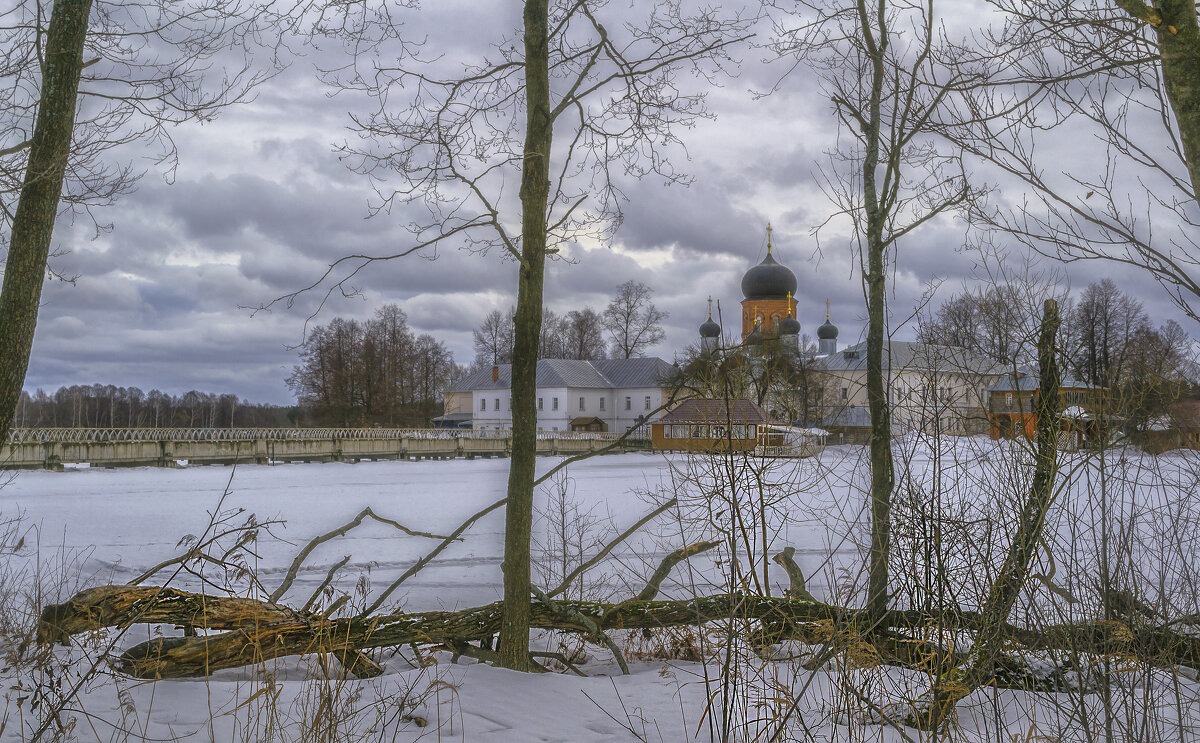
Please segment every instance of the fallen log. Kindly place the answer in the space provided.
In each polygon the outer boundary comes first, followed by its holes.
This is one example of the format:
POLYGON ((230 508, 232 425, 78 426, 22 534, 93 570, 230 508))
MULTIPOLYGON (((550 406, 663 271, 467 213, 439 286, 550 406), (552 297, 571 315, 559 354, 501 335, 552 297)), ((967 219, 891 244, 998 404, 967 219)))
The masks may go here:
MULTIPOLYGON (((37 636, 43 641, 60 641, 77 632, 141 622, 171 624, 229 631, 211 636, 155 639, 130 648, 113 661, 117 670, 140 679, 194 677, 283 657, 313 653, 345 654, 351 651, 408 645, 453 646, 490 638, 500 629, 500 603, 453 612, 443 611, 387 614, 368 617, 326 618, 247 599, 192 594, 169 588, 110 586, 85 591, 63 604, 46 608, 37 636)), ((775 636, 819 642, 837 632, 854 634, 867 618, 863 611, 802 599, 736 594, 720 594, 679 600, 631 601, 616 603, 553 600, 532 602, 532 627, 591 635, 596 631, 693 626, 730 620, 770 622, 775 636)), ((1200 667, 1200 637, 1179 634, 1166 627, 1133 625, 1111 620, 1049 626, 1036 630, 1005 624, 1002 630, 1010 651, 1055 651, 1127 657, 1150 663, 1200 667)), ((939 617, 918 610, 887 611, 883 622, 894 634, 878 646, 880 661, 916 666, 922 654, 917 646, 896 641, 895 632, 920 637, 924 627, 977 630, 981 619, 971 612, 951 612, 939 617)), ((866 639, 873 633, 859 632, 866 639)))
POLYGON ((252 599, 196 594, 167 587, 112 585, 83 590, 63 604, 46 606, 40 616, 36 636, 40 644, 68 644, 71 635, 106 627, 125 626, 136 623, 163 624, 224 630, 298 620, 301 615, 290 608, 252 599))

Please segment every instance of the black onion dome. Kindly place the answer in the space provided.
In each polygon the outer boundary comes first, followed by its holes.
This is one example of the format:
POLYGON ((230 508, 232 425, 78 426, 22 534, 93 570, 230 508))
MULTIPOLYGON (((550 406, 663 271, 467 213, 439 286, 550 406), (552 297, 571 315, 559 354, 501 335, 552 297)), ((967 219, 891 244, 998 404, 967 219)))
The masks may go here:
POLYGON ((715 338, 720 336, 721 332, 721 326, 714 321, 710 318, 699 327, 699 333, 702 338, 715 338))
POLYGON ((818 339, 827 340, 836 339, 838 336, 838 327, 827 320, 825 323, 818 328, 817 333, 818 339))
POLYGON ((779 325, 780 333, 783 335, 795 335, 800 332, 801 326, 797 320, 789 315, 789 316, 781 320, 779 325))
POLYGON ((790 291, 794 296, 797 288, 797 279, 791 270, 776 261, 769 251, 767 256, 761 263, 750 268, 744 275, 741 282, 742 291, 745 299, 785 299, 790 291))

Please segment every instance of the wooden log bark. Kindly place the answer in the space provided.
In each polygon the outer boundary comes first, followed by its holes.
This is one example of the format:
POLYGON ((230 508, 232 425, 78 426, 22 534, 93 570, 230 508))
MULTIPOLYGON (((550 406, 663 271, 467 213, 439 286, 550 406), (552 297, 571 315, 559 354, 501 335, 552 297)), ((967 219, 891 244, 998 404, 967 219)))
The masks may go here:
MULTIPOLYGON (((139 622, 188 625, 230 631, 213 636, 156 639, 127 650, 113 664, 119 671, 140 678, 196 677, 282 657, 312 653, 332 653, 416 644, 453 646, 494 636, 501 624, 500 602, 455 612, 439 611, 330 619, 243 599, 197 595, 168 588, 109 586, 84 592, 64 604, 49 608, 38 638, 48 641, 60 640, 72 633, 139 622)), ((851 633, 867 628, 867 611, 800 599, 736 594, 720 594, 673 601, 630 601, 615 604, 554 600, 531 603, 531 627, 590 634, 596 631, 691 626, 734 619, 768 621, 809 642, 834 628, 851 633), (585 616, 593 628, 572 617, 585 616)), ((1200 638, 1178 633, 1165 626, 1140 625, 1111 620, 1049 626, 1035 630, 1004 623, 1002 633, 1010 649, 1123 656, 1158 665, 1200 666, 1200 638)), ((879 646, 881 662, 916 663, 923 653, 909 641, 897 640, 896 635, 929 626, 978 631, 983 623, 978 613, 953 611, 939 617, 917 610, 889 610, 882 620, 893 636, 864 631, 859 634, 879 646)))
POLYGON ((39 643, 68 644, 71 635, 102 628, 140 623, 149 624, 166 624, 224 630, 300 620, 301 615, 290 608, 251 599, 196 594, 166 587, 120 585, 91 588, 79 593, 63 604, 45 606, 40 617, 36 635, 39 643))

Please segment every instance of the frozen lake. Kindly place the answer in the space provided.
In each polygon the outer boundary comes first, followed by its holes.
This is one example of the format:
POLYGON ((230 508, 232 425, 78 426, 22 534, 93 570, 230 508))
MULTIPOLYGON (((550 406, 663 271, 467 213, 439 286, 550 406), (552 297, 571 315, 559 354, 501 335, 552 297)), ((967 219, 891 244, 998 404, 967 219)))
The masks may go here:
MULTIPOLYGON (((305 739, 304 727, 332 689, 350 710, 345 724, 374 739, 613 741, 639 736, 651 740, 710 739, 712 718, 705 718, 706 700, 716 699, 715 665, 631 652, 632 676, 620 676, 607 650, 592 648, 583 664, 589 678, 519 674, 439 655, 437 664, 422 666, 408 649, 377 654, 386 672, 374 681, 321 682, 312 656, 216 674, 213 678, 145 683, 103 674, 83 689, 73 710, 81 740, 204 739, 224 740, 305 739), (390 712, 403 696, 404 707, 431 723, 425 729, 390 712), (274 683, 275 696, 258 693, 274 683)), ((414 529, 444 534, 506 493, 508 459, 260 466, 24 472, 0 489, 0 516, 23 515, 27 550, 4 558, 8 567, 39 564, 51 597, 72 593, 80 584, 125 583, 150 566, 181 553, 180 538, 204 532, 218 503, 233 523, 279 521, 250 545, 246 563, 269 591, 278 585, 295 554, 312 538, 344 524, 366 507, 414 529)), ((862 447, 832 447, 815 459, 771 461, 764 470, 716 458, 631 454, 596 457, 570 466, 569 478, 537 491, 534 581, 548 588, 562 572, 562 543, 577 563, 673 494, 682 503, 646 526, 587 574, 587 595, 620 600, 635 594, 665 553, 687 543, 730 536, 773 554, 790 545, 816 598, 852 605, 860 599, 866 465, 862 447)), ((1020 616, 1036 605, 1077 612, 1091 604, 1101 524, 1122 537, 1125 570, 1137 569, 1147 602, 1161 586, 1172 616, 1195 611, 1200 542, 1200 462, 1194 452, 1155 458, 1120 449, 1103 461, 1085 454, 1063 454, 1060 484, 1035 571, 1085 604, 1057 603, 1040 582, 1031 582, 1020 616)), ((987 562, 998 559, 1031 469, 1013 445, 976 438, 944 442, 933 449, 912 439, 898 441, 893 541, 897 604, 921 598, 919 583, 926 560, 940 559, 952 580, 952 597, 967 605, 986 586, 987 562), (933 515, 945 527, 934 534, 925 528, 933 515)), ((806 670, 796 662, 763 662, 750 654, 738 662, 755 680, 736 697, 746 719, 759 719, 754 698, 778 705, 778 689, 794 695, 817 740, 840 740, 850 733, 837 692, 848 678, 858 683, 872 674, 887 698, 912 699, 924 692, 927 678, 894 668, 806 670)), ((335 586, 359 607, 438 543, 370 521, 313 551, 284 602, 300 607, 335 564, 350 556, 335 586)), ((504 517, 500 508, 482 519, 391 597, 391 602, 410 610, 473 607, 500 598, 504 517)), ((1006 740, 1028 734, 1031 719, 1063 740, 1082 739, 1078 709, 1049 695, 1009 692, 984 696, 959 711, 963 739, 1006 740)), ((729 552, 715 549, 678 566, 664 591, 679 597, 728 590, 729 552)), ((15 692, 0 699, 1 739, 25 740, 38 718, 17 704, 15 692)), ((1188 682, 1183 707, 1163 698, 1161 715, 1200 718, 1196 687, 1188 682)), ((93 661, 86 645, 56 651, 75 670, 93 661)), ((898 731, 869 724, 854 730, 872 740, 901 741, 898 731)), ((38 678, 9 669, 0 679, 9 690, 38 678)), ((774 594, 787 583, 782 569, 771 563, 768 582, 774 594)), ((142 628, 116 638, 118 649, 148 638, 142 628)), ((185 573, 171 584, 197 590, 203 582, 185 573)), ((228 576, 209 566, 204 576, 220 586, 228 576)), ((537 464, 542 473, 559 462, 544 457, 537 464)), ((639 637, 617 636, 636 649, 639 637)), ((162 584, 170 571, 145 582, 162 584)), ((542 646, 559 641, 540 634, 542 646)))
MULTIPOLYGON (((447 534, 471 514, 505 496, 508 459, 457 460, 405 461, 192 468, 77 469, 64 472, 24 472, 0 491, 0 514, 22 513, 27 524, 35 524, 38 553, 79 558, 90 583, 125 583, 152 565, 181 553, 180 538, 202 533, 229 486, 221 509, 245 509, 237 523, 249 516, 283 522, 259 538, 255 568, 266 586, 274 588, 296 552, 313 537, 342 525, 367 507, 412 529, 447 534)), ((654 495, 672 491, 686 461, 652 454, 627 454, 597 457, 570 465, 567 489, 576 511, 595 524, 581 542, 586 550, 628 526, 653 508, 654 495)), ((463 537, 407 583, 401 593, 406 609, 461 608, 499 599, 503 546, 503 509, 498 509, 477 522, 463 537)), ((289 596, 303 601, 333 563, 350 554, 344 574, 368 574, 374 587, 387 585, 437 542, 404 534, 369 520, 353 531, 314 550, 289 596)), ((649 528, 613 553, 610 562, 636 574, 647 574, 640 568, 683 543, 679 530, 649 528)), ((818 524, 788 523, 780 538, 798 549, 801 566, 812 573, 829 553, 828 538, 818 524)), ((546 511, 550 488, 538 489, 538 510, 546 511)), ((539 474, 558 463, 558 459, 538 459, 539 474)), ((549 526, 540 513, 535 539, 549 526)), ((771 579, 785 584, 786 576, 781 569, 771 579)), ((176 585, 195 585, 183 575, 176 585)))

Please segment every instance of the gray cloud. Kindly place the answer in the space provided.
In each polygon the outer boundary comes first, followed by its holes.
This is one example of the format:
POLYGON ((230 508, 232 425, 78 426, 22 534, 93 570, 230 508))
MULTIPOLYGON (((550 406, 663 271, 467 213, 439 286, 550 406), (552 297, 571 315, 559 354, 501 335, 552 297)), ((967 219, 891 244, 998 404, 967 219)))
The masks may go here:
MULTIPOLYGON (((304 294, 293 307, 254 314, 243 307, 261 305, 313 282, 335 258, 352 251, 381 256, 412 245, 405 225, 419 213, 403 207, 367 220, 368 205, 378 199, 367 178, 351 172, 333 148, 350 137, 346 113, 368 105, 347 96, 329 97, 311 69, 339 58, 331 46, 300 62, 259 91, 257 99, 204 126, 179 129, 180 166, 172 184, 154 176, 99 218, 114 228, 95 237, 90 223, 62 223, 55 244, 71 251, 53 264, 62 274, 80 276, 76 284, 48 283, 26 386, 52 388, 65 384, 101 382, 182 392, 192 389, 234 393, 257 401, 290 402, 284 380, 297 355, 286 347, 301 341, 305 321, 321 301, 320 293, 304 294)), ((659 306, 670 312, 667 340, 656 352, 665 357, 695 341, 709 295, 719 302, 728 332, 737 331, 741 274, 765 255, 765 222, 774 222, 777 256, 797 273, 800 322, 807 334, 823 321, 827 297, 844 345, 859 340, 865 312, 851 239, 834 225, 812 234, 834 210, 822 193, 818 170, 836 139, 837 125, 815 79, 796 73, 763 99, 752 94, 772 89, 784 69, 762 64, 747 50, 742 76, 708 93, 716 118, 683 133, 688 149, 673 160, 695 179, 690 187, 666 186, 653 178, 625 183, 624 221, 611 246, 577 246, 547 268, 546 304, 560 313, 586 305, 602 309, 618 284, 633 277, 652 286, 659 306)), ((498 252, 480 255, 446 246, 431 261, 415 256, 374 265, 351 281, 361 297, 332 296, 316 323, 340 315, 365 318, 386 301, 401 305, 414 328, 444 340, 461 363, 472 357, 471 331, 491 309, 504 309, 515 303, 515 265, 498 252)), ((891 292, 895 317, 904 318, 933 282, 943 283, 936 301, 977 278, 977 256, 962 250, 963 227, 946 218, 904 238, 891 292)), ((433 4, 422 18, 451 62, 472 57, 472 44, 481 36, 516 25, 503 4, 481 4, 465 15, 460 6, 433 4)), ((1152 279, 1133 270, 1113 277, 1121 288, 1142 298, 1156 321, 1178 316, 1152 279)), ((1069 278, 1076 289, 1114 272, 1106 263, 1071 264, 1069 278)))

